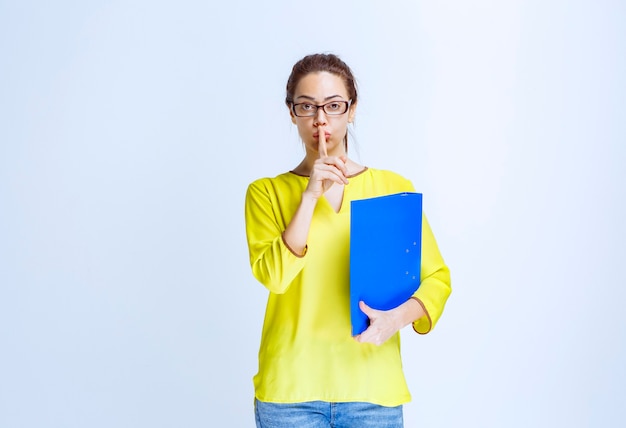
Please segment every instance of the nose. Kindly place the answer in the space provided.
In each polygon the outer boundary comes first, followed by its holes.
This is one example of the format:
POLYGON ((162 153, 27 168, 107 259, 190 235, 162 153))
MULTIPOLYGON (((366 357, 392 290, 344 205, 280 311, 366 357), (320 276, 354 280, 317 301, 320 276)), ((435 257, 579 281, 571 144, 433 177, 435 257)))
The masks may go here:
POLYGON ((318 108, 316 112, 315 117, 314 125, 317 126, 323 126, 327 125, 327 118, 325 113, 323 109, 322 108, 318 108))

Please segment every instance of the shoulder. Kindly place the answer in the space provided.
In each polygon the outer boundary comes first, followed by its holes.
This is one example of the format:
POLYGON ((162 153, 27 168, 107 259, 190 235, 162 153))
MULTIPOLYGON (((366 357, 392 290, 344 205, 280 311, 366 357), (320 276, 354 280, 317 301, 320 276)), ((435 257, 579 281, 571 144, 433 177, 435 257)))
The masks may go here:
POLYGON ((290 172, 286 172, 273 177, 265 177, 259 178, 253 181, 248 185, 248 189, 266 189, 287 186, 292 185, 301 178, 301 177, 290 172))
POLYGON ((364 197, 371 197, 384 195, 403 192, 415 192, 414 187, 410 180, 399 174, 393 171, 373 168, 368 168, 361 173, 349 179, 354 190, 359 189, 360 194, 364 197))
POLYGON ((412 187, 412 184, 410 180, 400 174, 393 171, 382 169, 368 168, 364 173, 369 174, 372 180, 385 182, 391 185, 406 186, 412 187))
POLYGON ((290 172, 286 172, 273 177, 265 177, 257 179, 249 184, 246 193, 248 199, 267 200, 276 203, 280 200, 286 203, 295 198, 299 197, 308 179, 290 172))

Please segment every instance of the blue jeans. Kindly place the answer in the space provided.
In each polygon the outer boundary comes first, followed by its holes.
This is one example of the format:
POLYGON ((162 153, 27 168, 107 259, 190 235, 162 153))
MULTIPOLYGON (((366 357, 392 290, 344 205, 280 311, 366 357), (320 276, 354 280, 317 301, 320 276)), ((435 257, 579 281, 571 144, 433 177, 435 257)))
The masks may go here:
POLYGON ((333 403, 318 401, 295 403, 271 403, 255 400, 256 428, 403 428, 402 406, 392 407, 386 407, 374 404, 362 402, 347 402, 333 403))

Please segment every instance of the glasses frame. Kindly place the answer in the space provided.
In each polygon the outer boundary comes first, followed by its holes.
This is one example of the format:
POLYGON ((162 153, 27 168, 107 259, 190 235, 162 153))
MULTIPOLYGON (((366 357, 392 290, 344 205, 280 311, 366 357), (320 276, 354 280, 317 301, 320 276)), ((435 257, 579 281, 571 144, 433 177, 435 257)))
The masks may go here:
POLYGON ((347 113, 351 106, 352 100, 345 101, 344 99, 339 101, 331 101, 322 105, 318 105, 306 102, 300 103, 291 103, 291 110, 295 117, 314 117, 317 113, 321 107, 323 111, 326 115, 335 116, 339 116, 347 113), (332 104, 336 103, 346 103, 347 105, 345 111, 341 113, 326 112, 326 106, 332 104), (312 114, 306 115, 298 115, 296 112, 296 106, 306 104, 316 107, 312 114))

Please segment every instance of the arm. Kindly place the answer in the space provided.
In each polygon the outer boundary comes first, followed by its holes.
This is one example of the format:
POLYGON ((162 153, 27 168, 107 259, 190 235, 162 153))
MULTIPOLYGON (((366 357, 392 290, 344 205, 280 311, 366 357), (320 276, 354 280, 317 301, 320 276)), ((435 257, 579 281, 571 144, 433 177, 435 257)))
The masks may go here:
POLYGON ((360 302, 360 307, 370 320, 370 326, 362 333, 354 338, 360 342, 366 342, 380 345, 408 324, 412 324, 415 331, 421 334, 425 334, 432 330, 442 313, 447 299, 451 292, 450 273, 442 258, 430 227, 425 216, 422 220, 422 246, 421 279, 420 286, 411 298, 399 306, 389 311, 381 311, 370 308, 364 302, 360 302))
MULTIPOLYGON (((312 168, 309 181, 301 196, 300 201, 291 219, 285 218, 288 213, 274 211, 280 197, 294 197, 294 195, 276 195, 277 190, 254 183, 248 187, 245 210, 246 228, 251 265, 254 276, 272 292, 280 294, 285 292, 295 277, 304 266, 304 257, 306 253, 308 235, 315 207, 319 198, 335 183, 347 184, 345 158, 323 156, 316 160, 312 168)), ((325 149, 325 139, 324 132, 320 132, 320 145, 325 149)))
MULTIPOLYGON (((265 180, 261 180, 251 184, 247 189, 245 204, 245 212, 246 234, 252 271, 254 277, 272 292, 280 294, 285 292, 293 280, 303 268, 305 263, 303 258, 295 254, 284 241, 282 234, 285 228, 285 216, 290 214, 281 211, 278 205, 277 186, 265 180)), ((298 195, 288 194, 283 196, 284 202, 298 195)))
POLYGON ((417 291, 413 294, 412 298, 419 302, 424 310, 425 314, 421 317, 413 322, 413 328, 417 333, 426 334, 432 330, 441 316, 448 298, 451 292, 451 281, 450 272, 441 255, 433 233, 425 216, 423 216, 422 223, 422 248, 421 271, 421 284, 417 291))
POLYGON ((346 157, 327 156, 326 139, 324 129, 320 126, 319 133, 320 156, 314 163, 311 169, 309 181, 306 188, 303 193, 300 203, 292 219, 286 229, 284 235, 285 242, 298 254, 304 255, 309 231, 314 210, 318 200, 329 189, 336 183, 342 185, 348 184, 346 163, 346 157))

